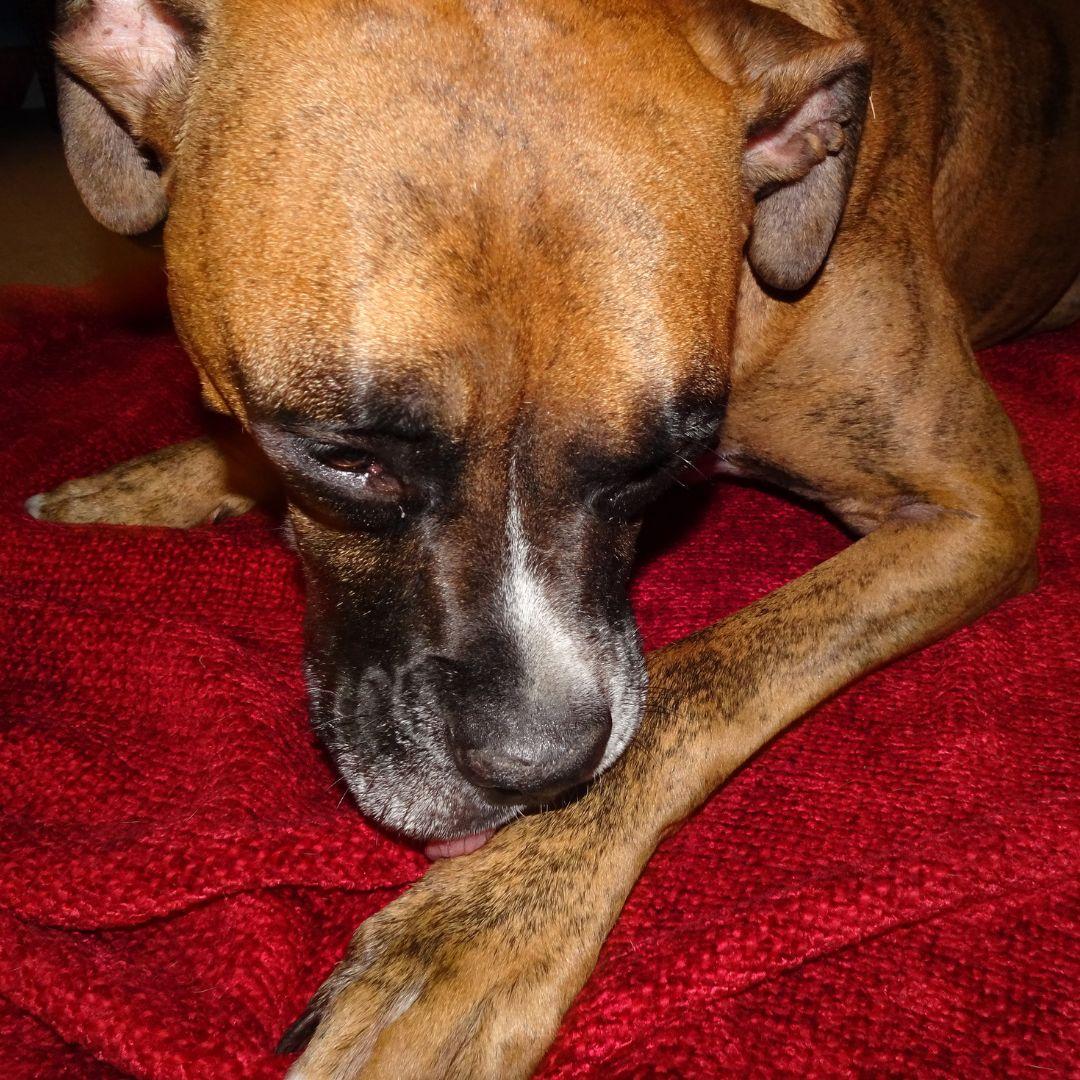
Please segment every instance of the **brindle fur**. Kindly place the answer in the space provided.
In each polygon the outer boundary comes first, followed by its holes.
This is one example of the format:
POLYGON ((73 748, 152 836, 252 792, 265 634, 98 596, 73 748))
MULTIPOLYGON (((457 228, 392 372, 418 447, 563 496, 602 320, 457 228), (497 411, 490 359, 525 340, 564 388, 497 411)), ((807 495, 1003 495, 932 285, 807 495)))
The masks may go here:
MULTIPOLYGON (((655 845, 776 732, 861 674, 948 632, 1034 584, 1038 496, 1012 430, 971 355, 975 345, 1076 318, 1080 257, 1080 8, 1071 0, 1014 5, 1003 0, 777 0, 773 6, 834 40, 862 42, 874 70, 855 174, 839 231, 821 274, 795 293, 765 287, 740 258, 754 208, 731 180, 742 152, 738 67, 767 63, 772 41, 745 0, 579 3, 574 0, 448 1, 429 9, 443 33, 382 40, 373 71, 339 48, 360 8, 310 2, 227 4, 215 14, 182 144, 153 130, 176 105, 158 104, 144 137, 166 157, 172 207, 166 242, 178 325, 204 379, 208 400, 244 420, 267 403, 332 408, 342 396, 340 357, 356 295, 335 254, 350 231, 350 201, 331 197, 341 167, 355 171, 351 198, 381 221, 378 284, 365 299, 369 325, 394 331, 393 374, 403 387, 440 387, 447 426, 486 425, 488 447, 502 446, 521 419, 522 387, 544 380, 544 413, 532 442, 541 476, 559 467, 550 452, 585 402, 600 402, 607 450, 631 444, 644 399, 666 385, 727 401, 717 456, 730 471, 790 478, 862 536, 839 555, 723 622, 648 656, 648 710, 627 752, 573 805, 509 824, 473 856, 438 864, 405 895, 372 918, 282 1045, 306 1049, 295 1078, 525 1077, 541 1057, 655 845), (597 202, 593 260, 574 265, 573 227, 547 204, 549 179, 601 193, 627 175, 648 187, 652 216, 612 216, 597 202), (326 142, 354 140, 365 119, 391 124, 412 166, 341 158, 326 142), (460 215, 483 158, 503 151, 518 140, 484 213, 460 215), (580 136, 602 120, 616 134, 587 177, 564 128, 580 136), (325 75, 324 99, 299 84, 299 57, 315 58, 325 75), (291 123, 303 132, 287 158, 278 149, 291 123), (511 74, 518 91, 502 95, 493 79, 511 74), (417 94, 411 109, 397 108, 405 83, 417 94), (363 103, 350 122, 332 102, 363 103), (696 141, 708 116, 716 116, 708 146, 696 141), (672 258, 656 264, 656 228, 672 258), (433 120, 445 108, 458 116, 449 128, 433 120), (320 215, 310 216, 311 191, 323 194, 320 215), (492 363, 513 342, 514 365, 492 363)), ((161 521, 158 475, 191 474, 191 451, 167 453, 88 494, 47 496, 36 509, 51 520, 161 521)), ((303 523, 341 575, 390 565, 379 551, 350 552, 303 523)), ((169 524, 202 522, 231 497, 215 469, 210 492, 194 489, 169 524)), ((502 497, 492 483, 505 461, 495 449, 469 480, 479 507, 502 497)))

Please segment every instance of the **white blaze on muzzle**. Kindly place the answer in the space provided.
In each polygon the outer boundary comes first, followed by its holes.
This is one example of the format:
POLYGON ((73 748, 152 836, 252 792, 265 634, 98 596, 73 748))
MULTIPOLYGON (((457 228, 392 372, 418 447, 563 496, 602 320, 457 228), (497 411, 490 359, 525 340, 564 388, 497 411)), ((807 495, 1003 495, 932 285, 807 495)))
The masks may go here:
POLYGON ((507 562, 502 588, 502 606, 506 629, 517 646, 531 694, 540 702, 565 702, 568 709, 576 698, 603 703, 611 711, 611 733, 596 773, 602 772, 623 752, 640 719, 644 700, 644 689, 635 660, 636 644, 627 639, 621 628, 612 628, 612 642, 598 654, 599 643, 589 640, 583 628, 575 624, 575 614, 545 580, 525 530, 518 497, 512 493, 507 520, 507 562))
POLYGON ((543 694, 548 687, 596 687, 596 673, 588 658, 587 646, 580 632, 576 631, 564 608, 538 571, 524 527, 520 506, 515 492, 511 496, 506 528, 507 532, 508 554, 502 596, 506 627, 519 650, 525 675, 531 680, 534 693, 543 694))

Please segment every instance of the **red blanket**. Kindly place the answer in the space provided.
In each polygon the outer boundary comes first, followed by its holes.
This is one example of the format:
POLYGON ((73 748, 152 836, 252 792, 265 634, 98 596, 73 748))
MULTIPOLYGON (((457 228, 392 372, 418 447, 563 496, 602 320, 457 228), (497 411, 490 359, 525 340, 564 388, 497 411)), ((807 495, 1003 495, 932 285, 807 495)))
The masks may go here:
MULTIPOLYGON (((369 828, 347 800, 308 728, 299 667, 301 596, 295 567, 270 520, 259 515, 189 532, 57 526, 30 520, 20 507, 29 494, 199 432, 195 377, 160 314, 126 315, 68 294, 25 290, 2 295, 0 655, 0 1036, 2 1077, 273 1077, 286 1068, 271 1050, 363 920, 424 872, 424 858, 369 828)), ((541 1077, 892 1076, 1066 1076, 1080 1064, 1078 910, 1080 695, 1077 630, 1080 331, 990 350, 980 360, 1019 428, 1043 491, 1042 586, 946 640, 867 679, 788 731, 744 770, 654 857, 540 1072, 541 1077)), ((648 536, 634 597, 647 644, 656 645, 700 627, 796 575, 842 547, 842 536, 815 514, 749 488, 718 484, 679 497, 648 536)))

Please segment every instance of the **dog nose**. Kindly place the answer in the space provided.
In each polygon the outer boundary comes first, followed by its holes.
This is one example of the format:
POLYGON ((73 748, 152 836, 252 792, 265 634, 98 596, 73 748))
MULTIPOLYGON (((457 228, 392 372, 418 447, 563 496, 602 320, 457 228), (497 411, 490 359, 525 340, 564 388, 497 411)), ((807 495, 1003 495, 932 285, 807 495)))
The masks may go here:
POLYGON ((611 733, 611 717, 608 709, 597 706, 575 708, 559 719, 558 727, 551 723, 524 722, 507 727, 457 720, 448 721, 448 740, 459 771, 474 786, 527 802, 547 801, 590 778, 603 757, 611 733))

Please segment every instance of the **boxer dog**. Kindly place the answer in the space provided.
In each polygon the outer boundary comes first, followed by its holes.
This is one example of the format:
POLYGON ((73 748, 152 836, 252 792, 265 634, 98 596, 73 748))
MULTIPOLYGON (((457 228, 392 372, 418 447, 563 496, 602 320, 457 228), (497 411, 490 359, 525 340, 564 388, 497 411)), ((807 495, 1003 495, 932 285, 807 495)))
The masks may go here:
POLYGON ((98 220, 119 231, 143 231, 163 217, 171 307, 210 406, 236 420, 236 434, 179 445, 30 500, 45 520, 190 526, 246 510, 264 486, 259 461, 284 483, 289 532, 308 576, 308 660, 314 722, 364 813, 449 858, 367 923, 282 1046, 305 1049, 294 1078, 525 1077, 541 1057, 656 843, 775 733, 859 675, 954 629, 1034 584, 1038 497, 1012 428, 981 376, 971 348, 1080 315, 1080 7, 1075 0, 768 0, 243 0, 77 0, 64 8, 57 41, 63 134, 74 179, 98 220), (709 629, 643 658, 624 592, 641 514, 683 463, 706 454, 721 471, 766 480, 823 503, 859 537, 840 555, 709 629))

